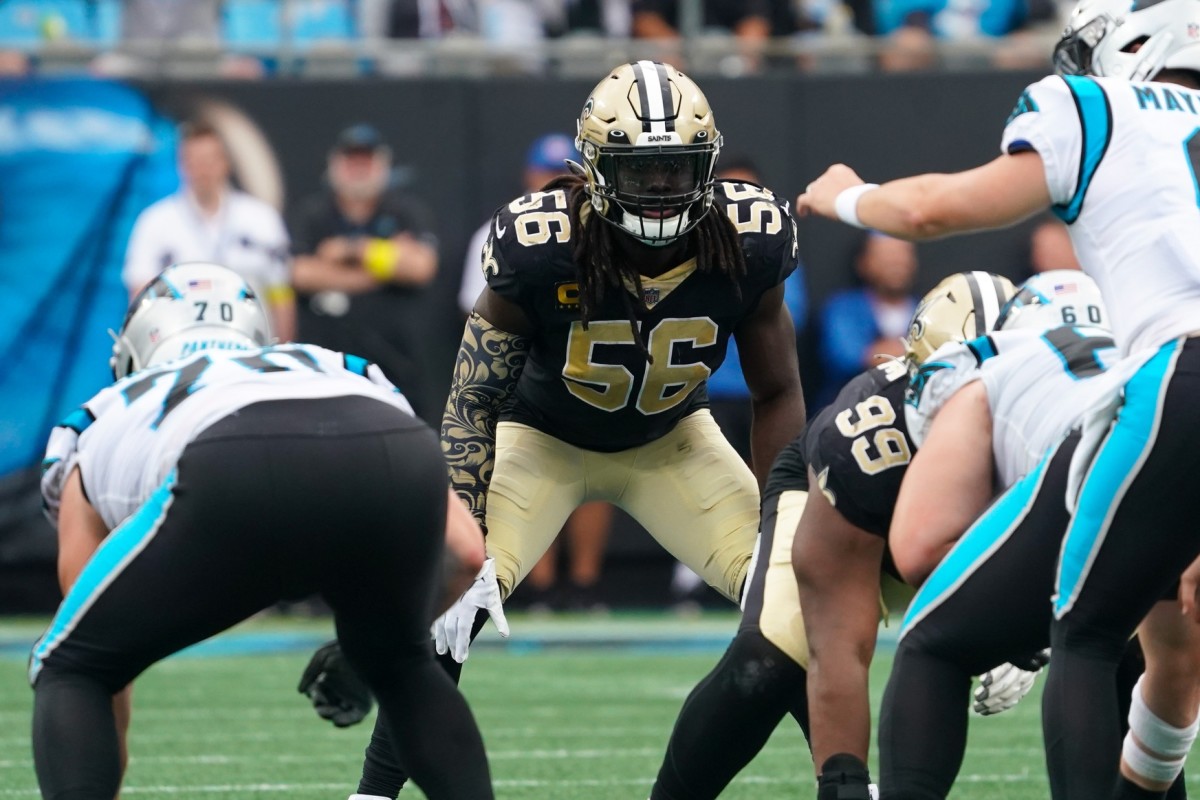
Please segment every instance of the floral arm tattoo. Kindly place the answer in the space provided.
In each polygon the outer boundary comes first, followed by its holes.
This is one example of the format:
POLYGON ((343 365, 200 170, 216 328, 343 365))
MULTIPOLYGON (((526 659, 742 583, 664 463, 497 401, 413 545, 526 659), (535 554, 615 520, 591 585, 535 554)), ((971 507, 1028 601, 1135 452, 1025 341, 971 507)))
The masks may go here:
POLYGON ((456 363, 449 396, 441 425, 441 445, 448 467, 452 486, 486 533, 486 497, 493 470, 496 426, 500 407, 512 394, 526 361, 530 343, 528 338, 500 330, 473 311, 466 324, 456 363))

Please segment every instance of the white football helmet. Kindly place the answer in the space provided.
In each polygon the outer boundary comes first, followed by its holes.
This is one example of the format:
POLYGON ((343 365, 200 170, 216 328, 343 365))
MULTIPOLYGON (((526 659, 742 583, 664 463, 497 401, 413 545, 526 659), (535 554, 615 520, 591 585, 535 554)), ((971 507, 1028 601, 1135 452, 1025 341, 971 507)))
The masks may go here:
POLYGON ((135 371, 204 350, 249 350, 267 345, 271 339, 267 316, 250 286, 234 271, 214 263, 192 262, 169 266, 144 288, 132 301, 119 333, 113 335, 115 340, 110 363, 114 376, 118 380, 135 371))
POLYGON ((1083 0, 1074 8, 1054 53, 1054 64, 1059 74, 1072 75, 1111 76, 1133 81, 1148 81, 1165 68, 1200 70, 1200 0, 1083 0))
POLYGON ((1099 289, 1094 280, 1079 270, 1052 270, 1035 275, 1020 286, 1016 294, 1003 308, 997 326, 998 330, 1029 329, 1047 330, 1065 325, 1078 325, 1109 329, 1109 316, 1099 289))

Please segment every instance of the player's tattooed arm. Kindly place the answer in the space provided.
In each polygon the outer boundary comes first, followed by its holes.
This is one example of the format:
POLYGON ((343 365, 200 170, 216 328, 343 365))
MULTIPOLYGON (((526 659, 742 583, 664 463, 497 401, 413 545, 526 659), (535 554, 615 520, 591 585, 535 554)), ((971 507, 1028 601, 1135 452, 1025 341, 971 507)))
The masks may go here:
POLYGON ((450 474, 452 487, 485 531, 486 499, 494 462, 496 424, 501 406, 512 395, 528 355, 530 339, 523 335, 506 331, 492 324, 477 311, 473 311, 466 324, 456 363, 450 392, 441 427, 441 444, 450 474))

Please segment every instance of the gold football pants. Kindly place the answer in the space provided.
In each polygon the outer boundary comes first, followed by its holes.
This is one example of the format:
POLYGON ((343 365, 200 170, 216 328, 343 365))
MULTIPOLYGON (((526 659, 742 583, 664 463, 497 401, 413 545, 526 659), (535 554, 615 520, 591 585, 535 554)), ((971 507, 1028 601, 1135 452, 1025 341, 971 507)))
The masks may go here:
MULTIPOLYGON (((802 617, 797 583, 792 564, 792 545, 808 496, 807 492, 799 490, 786 490, 764 502, 761 537, 757 546, 743 603, 742 630, 757 628, 766 639, 785 653, 800 666, 807 669, 809 658, 807 639, 802 617)), ((886 624, 890 608, 904 609, 915 591, 886 573, 881 576, 880 593, 881 617, 886 624)))
POLYGON ((585 501, 602 500, 619 506, 640 523, 669 553, 701 575, 708 584, 737 602, 754 548, 759 518, 759 496, 754 476, 723 435, 706 408, 685 417, 669 434, 641 446, 613 453, 584 450, 520 423, 500 422, 497 427, 495 465, 487 500, 487 549, 495 564, 501 594, 506 598, 549 547, 572 511, 585 501))

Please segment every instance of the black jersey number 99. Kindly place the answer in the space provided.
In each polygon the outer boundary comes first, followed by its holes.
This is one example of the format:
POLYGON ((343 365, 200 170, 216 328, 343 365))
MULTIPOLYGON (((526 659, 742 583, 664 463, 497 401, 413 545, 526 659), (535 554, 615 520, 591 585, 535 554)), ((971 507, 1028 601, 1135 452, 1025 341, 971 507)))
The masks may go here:
POLYGON ((894 427, 897 413, 889 400, 879 395, 873 395, 856 404, 853 409, 845 409, 835 417, 835 425, 842 435, 853 440, 850 449, 860 470, 867 475, 874 475, 892 468, 909 464, 912 454, 905 435, 894 427), (873 446, 875 453, 870 452, 873 446))

